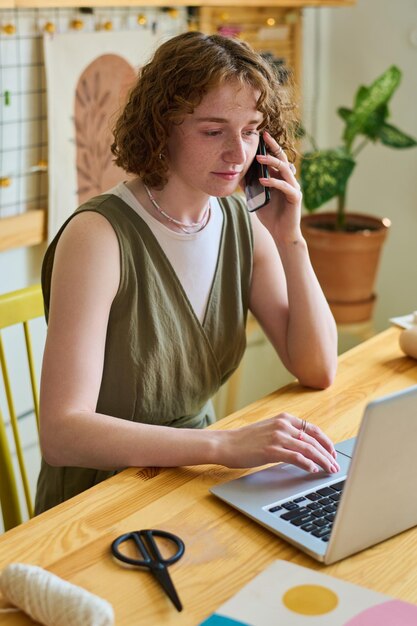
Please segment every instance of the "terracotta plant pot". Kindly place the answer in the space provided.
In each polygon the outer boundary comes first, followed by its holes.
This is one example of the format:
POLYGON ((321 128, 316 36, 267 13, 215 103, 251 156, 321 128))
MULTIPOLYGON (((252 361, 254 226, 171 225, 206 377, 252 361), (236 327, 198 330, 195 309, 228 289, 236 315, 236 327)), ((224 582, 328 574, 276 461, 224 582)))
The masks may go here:
POLYGON ((340 323, 354 323, 367 321, 371 318, 376 298, 374 291, 374 287, 380 256, 381 249, 390 226, 390 220, 361 214, 346 214, 346 231, 335 231, 336 213, 319 213, 302 216, 301 227, 308 246, 312 264, 336 320, 340 323))

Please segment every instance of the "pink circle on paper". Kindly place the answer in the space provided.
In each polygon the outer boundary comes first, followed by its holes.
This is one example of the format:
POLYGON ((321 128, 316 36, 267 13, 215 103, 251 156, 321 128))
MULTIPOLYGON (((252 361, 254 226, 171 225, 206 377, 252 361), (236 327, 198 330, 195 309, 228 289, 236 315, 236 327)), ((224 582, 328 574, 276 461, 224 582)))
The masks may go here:
POLYGON ((417 606, 397 600, 391 600, 367 609, 345 623, 345 626, 416 626, 417 622, 417 606))

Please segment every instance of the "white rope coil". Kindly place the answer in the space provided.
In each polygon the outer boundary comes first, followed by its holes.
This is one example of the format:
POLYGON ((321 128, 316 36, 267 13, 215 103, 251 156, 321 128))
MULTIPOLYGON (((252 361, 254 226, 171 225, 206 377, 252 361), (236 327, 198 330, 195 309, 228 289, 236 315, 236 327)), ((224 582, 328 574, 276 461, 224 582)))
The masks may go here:
POLYGON ((114 626, 114 612, 110 603, 78 586, 68 582, 49 572, 39 567, 25 564, 14 563, 7 566, 3 571, 0 578, 0 589, 3 595, 9 602, 18 607, 33 619, 46 626, 114 626))

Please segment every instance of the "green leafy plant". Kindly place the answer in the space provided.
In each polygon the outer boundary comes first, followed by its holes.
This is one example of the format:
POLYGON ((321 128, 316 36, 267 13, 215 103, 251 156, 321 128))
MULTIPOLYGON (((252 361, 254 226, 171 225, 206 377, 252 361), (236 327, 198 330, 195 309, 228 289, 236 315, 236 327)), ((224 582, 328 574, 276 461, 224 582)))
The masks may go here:
POLYGON ((336 229, 344 230, 346 213, 345 206, 347 183, 355 167, 358 154, 370 141, 374 143, 379 142, 393 148, 402 149, 417 146, 417 140, 386 122, 389 116, 388 103, 399 85, 403 73, 395 66, 391 66, 368 87, 360 86, 356 94, 353 109, 340 107, 337 112, 345 124, 342 139, 342 145, 334 149, 320 150, 311 136, 302 129, 300 133, 311 141, 312 151, 302 154, 300 175, 305 208, 311 213, 335 196, 338 200, 337 219, 336 229))

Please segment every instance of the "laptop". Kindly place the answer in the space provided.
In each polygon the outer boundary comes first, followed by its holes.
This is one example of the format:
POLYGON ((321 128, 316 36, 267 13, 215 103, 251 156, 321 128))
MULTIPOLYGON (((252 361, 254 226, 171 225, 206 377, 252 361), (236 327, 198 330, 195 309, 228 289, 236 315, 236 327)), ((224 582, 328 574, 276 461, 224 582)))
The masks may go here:
POLYGON ((404 390, 371 401, 366 408, 357 437, 335 444, 340 472, 331 475, 324 472, 312 474, 287 463, 282 463, 210 488, 211 493, 316 559, 327 564, 333 563, 417 525, 417 500, 416 493, 417 463, 417 384, 404 390))

